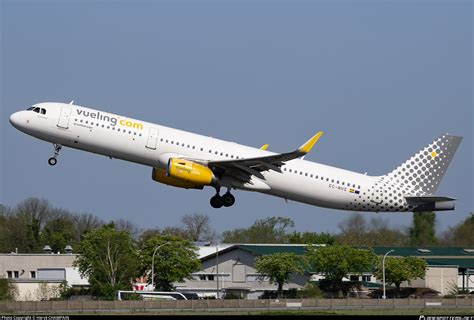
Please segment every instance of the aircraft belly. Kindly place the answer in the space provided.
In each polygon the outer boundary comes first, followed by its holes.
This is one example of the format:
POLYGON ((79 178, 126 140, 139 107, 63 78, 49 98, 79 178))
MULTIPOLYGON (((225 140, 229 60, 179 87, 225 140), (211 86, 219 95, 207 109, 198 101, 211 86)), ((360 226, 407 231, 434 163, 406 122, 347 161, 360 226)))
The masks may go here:
POLYGON ((306 177, 281 175, 279 177, 267 175, 268 177, 267 182, 271 189, 271 190, 262 192, 264 193, 291 200, 323 207, 341 209, 350 201, 353 196, 351 193, 335 189, 330 188, 328 182, 314 179, 307 179, 306 177))

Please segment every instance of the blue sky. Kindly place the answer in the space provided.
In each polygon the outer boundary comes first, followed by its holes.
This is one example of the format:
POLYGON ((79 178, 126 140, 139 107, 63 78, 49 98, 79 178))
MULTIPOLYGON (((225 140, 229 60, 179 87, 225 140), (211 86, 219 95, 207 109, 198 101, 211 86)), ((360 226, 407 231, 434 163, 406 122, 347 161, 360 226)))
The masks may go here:
MULTIPOLYGON (((1 5, 2 46, 1 51, 1 169, 0 202, 12 206, 29 196, 43 197, 57 206, 79 212, 91 212, 106 220, 124 218, 142 227, 161 227, 178 224, 182 215, 195 212, 208 214, 218 231, 247 226, 257 219, 269 216, 292 217, 298 230, 337 232, 339 223, 353 213, 320 208, 253 193, 235 192, 237 201, 234 207, 214 211, 208 204, 214 190, 188 191, 158 184, 151 180, 151 168, 65 148, 56 167, 48 167, 47 160, 52 152, 52 146, 15 130, 7 121, 10 114, 38 102, 74 100, 78 104, 257 147, 269 142, 271 151, 282 152, 294 149, 318 130, 326 131, 324 136, 306 159, 375 175, 389 172, 445 131, 465 137, 437 193, 458 198, 456 211, 438 214, 438 229, 443 230, 463 220, 473 209, 473 102, 472 1, 466 1, 149 1, 3 1, 1 5)), ((401 228, 410 226, 412 214, 370 214, 366 217, 383 217, 401 228)))

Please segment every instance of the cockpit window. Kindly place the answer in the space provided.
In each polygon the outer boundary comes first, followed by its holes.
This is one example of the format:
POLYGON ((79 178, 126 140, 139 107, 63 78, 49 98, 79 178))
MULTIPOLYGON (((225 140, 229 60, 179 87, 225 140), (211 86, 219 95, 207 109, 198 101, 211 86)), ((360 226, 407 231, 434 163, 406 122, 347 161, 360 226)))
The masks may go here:
POLYGON ((41 109, 41 114, 46 114, 46 109, 42 108, 41 109))
POLYGON ((40 108, 39 107, 35 107, 33 110, 34 112, 39 113, 40 113, 40 108))
POLYGON ((26 110, 28 111, 33 110, 35 107, 31 107, 26 110))

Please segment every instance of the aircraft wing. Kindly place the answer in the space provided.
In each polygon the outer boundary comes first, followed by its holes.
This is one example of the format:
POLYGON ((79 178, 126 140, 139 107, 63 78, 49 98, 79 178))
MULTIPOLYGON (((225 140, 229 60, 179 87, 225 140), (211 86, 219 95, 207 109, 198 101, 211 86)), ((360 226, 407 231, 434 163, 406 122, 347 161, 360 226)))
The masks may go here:
POLYGON ((287 161, 305 156, 313 147, 322 135, 322 130, 312 137, 300 147, 294 151, 279 154, 275 154, 261 157, 248 158, 244 159, 227 160, 209 161, 207 164, 209 168, 218 174, 234 176, 245 181, 249 179, 253 176, 263 179, 262 171, 273 170, 277 172, 281 172, 280 167, 287 161))

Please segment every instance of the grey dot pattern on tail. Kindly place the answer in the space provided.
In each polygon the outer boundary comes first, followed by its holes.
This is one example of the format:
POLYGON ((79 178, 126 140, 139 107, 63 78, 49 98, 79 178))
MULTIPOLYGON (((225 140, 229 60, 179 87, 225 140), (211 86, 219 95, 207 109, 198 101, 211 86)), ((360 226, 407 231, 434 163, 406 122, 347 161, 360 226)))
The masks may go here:
POLYGON ((360 194, 354 198, 346 207, 348 210, 363 211, 372 211, 376 212, 383 211, 396 212, 411 211, 415 208, 408 204, 404 197, 407 196, 419 196, 432 195, 437 189, 463 137, 444 134, 416 154, 407 161, 385 176, 380 176, 372 186, 366 190, 362 190, 360 194))

